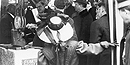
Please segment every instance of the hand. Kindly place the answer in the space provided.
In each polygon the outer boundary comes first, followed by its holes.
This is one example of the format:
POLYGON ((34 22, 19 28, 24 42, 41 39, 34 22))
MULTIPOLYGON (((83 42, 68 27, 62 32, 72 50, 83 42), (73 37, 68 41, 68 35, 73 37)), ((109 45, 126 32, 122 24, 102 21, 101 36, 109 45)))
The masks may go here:
POLYGON ((102 41, 104 42, 100 42, 100 45, 104 48, 108 48, 110 46, 116 46, 116 44, 110 43, 106 41, 102 41))
POLYGON ((82 47, 84 43, 83 41, 79 41, 77 47, 77 49, 82 48, 82 47))
POLYGON ((84 41, 80 41, 79 40, 78 45, 76 49, 76 52, 79 54, 84 53, 88 48, 88 47, 87 43, 82 42, 84 41))

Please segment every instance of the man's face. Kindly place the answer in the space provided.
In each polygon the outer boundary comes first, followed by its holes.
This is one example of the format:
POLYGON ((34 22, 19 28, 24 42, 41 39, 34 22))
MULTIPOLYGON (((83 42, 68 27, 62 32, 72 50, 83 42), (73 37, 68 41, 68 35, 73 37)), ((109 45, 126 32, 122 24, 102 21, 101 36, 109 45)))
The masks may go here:
POLYGON ((100 7, 97 6, 96 12, 97 14, 101 14, 104 9, 102 6, 100 7))
POLYGON ((23 8, 25 9, 25 7, 26 9, 29 3, 29 1, 28 0, 24 0, 23 8))
POLYGON ((9 12, 14 15, 15 13, 16 6, 14 4, 10 4, 9 6, 8 4, 8 12, 9 12))
POLYGON ((43 13, 45 10, 46 4, 44 2, 40 2, 36 4, 36 8, 37 7, 39 13, 43 13))
POLYGON ((106 14, 105 8, 102 6, 98 7, 97 5, 96 14, 96 18, 98 19, 102 17, 102 16, 106 14))
POLYGON ((130 11, 125 9, 121 10, 119 10, 119 12, 125 23, 130 23, 130 11))
POLYGON ((82 6, 78 3, 76 1, 74 4, 76 5, 74 7, 77 12, 80 12, 82 6))

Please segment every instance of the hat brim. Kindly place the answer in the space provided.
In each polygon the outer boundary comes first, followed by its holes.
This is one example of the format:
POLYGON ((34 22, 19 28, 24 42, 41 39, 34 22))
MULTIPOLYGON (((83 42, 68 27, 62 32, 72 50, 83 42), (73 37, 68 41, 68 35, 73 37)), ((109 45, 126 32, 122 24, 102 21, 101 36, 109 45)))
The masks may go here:
POLYGON ((130 0, 128 0, 123 2, 122 2, 118 4, 118 8, 120 8, 130 5, 130 0))
POLYGON ((73 2, 84 3, 82 4, 87 4, 87 2, 86 1, 82 1, 78 0, 79 1, 73 1, 73 2))

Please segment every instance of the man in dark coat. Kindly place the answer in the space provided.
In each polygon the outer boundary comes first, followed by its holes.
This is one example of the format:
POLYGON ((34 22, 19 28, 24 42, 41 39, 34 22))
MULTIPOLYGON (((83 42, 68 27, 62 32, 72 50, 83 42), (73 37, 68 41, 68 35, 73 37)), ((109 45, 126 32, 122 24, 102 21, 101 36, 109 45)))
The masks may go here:
MULTIPOLYGON (((98 6, 98 8, 96 12, 97 12, 97 16, 96 14, 97 18, 98 19, 91 24, 90 35, 90 41, 91 43, 95 43, 103 41, 107 41, 110 42, 110 37, 109 24, 107 15, 105 7, 105 4, 103 3, 99 3, 98 6)), ((111 53, 109 52, 111 52, 110 48, 106 49, 99 55, 97 56, 90 56, 90 61, 89 59, 90 64, 88 65, 111 65, 111 61, 110 63, 111 59, 111 55, 110 57, 111 53), (92 62, 95 61, 95 63, 92 62)))
POLYGON ((120 60, 120 65, 130 65, 130 60, 129 62, 130 58, 130 51, 129 53, 130 49, 130 31, 129 33, 130 29, 130 0, 117 0, 118 2, 118 6, 119 12, 125 24, 124 26, 125 26, 124 30, 125 28, 125 32, 124 35, 120 44, 121 51, 120 58, 121 62, 120 60))
POLYGON ((89 11, 87 10, 89 9, 86 9, 87 4, 86 0, 76 0, 75 2, 75 6, 74 7, 76 12, 72 15, 73 20, 74 18, 74 23, 77 35, 78 35, 78 40, 83 40, 83 41, 88 43, 89 42, 90 30, 90 26, 93 21, 93 19, 89 11))
POLYGON ((15 8, 16 8, 14 4, 9 4, 7 7, 7 12, 2 18, 0 22, 0 44, 8 44, 12 43, 12 38, 11 33, 12 25, 14 21, 15 8))
MULTIPOLYGON (((28 25, 28 24, 36 24, 36 21, 34 17, 35 16, 32 11, 33 9, 35 9, 35 5, 34 4, 35 2, 32 2, 33 0, 24 0, 24 5, 23 5, 23 8, 24 10, 23 11, 24 11, 23 16, 25 16, 26 19, 26 25, 28 25)), ((28 29, 27 27, 24 29, 24 34, 25 34, 24 38, 26 40, 27 43, 32 42, 35 34, 34 34, 35 33, 35 30, 32 29, 28 29)), ((34 0, 35 1, 35 0, 34 0)))
MULTIPOLYGON (((72 17, 74 21, 75 28, 78 38, 78 40, 82 40, 87 43, 89 43, 90 30, 90 26, 93 21, 93 19, 90 13, 86 8, 87 4, 86 0, 76 0, 75 2, 75 6, 74 7, 76 12, 72 15, 72 17)), ((87 63, 87 56, 83 55, 79 55, 79 65, 86 65, 87 63)))

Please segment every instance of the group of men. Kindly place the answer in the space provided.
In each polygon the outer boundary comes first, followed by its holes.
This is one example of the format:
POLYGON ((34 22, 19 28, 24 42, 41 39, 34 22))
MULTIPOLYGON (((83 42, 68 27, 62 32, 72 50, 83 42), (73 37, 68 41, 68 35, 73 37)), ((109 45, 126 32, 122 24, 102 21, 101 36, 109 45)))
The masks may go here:
MULTIPOLYGON (((47 65, 78 65, 79 63, 79 59, 77 55, 78 54, 88 55, 89 54, 96 54, 96 55, 100 53, 104 50, 106 51, 106 48, 109 48, 109 46, 114 46, 113 44, 109 43, 110 39, 108 38, 102 38, 102 40, 101 42, 99 39, 102 37, 97 38, 94 34, 95 33, 96 35, 96 32, 92 31, 78 30, 80 29, 78 28, 82 26, 75 27, 75 21, 80 21, 78 20, 74 20, 69 16, 65 14, 65 10, 73 3, 75 4, 75 10, 77 6, 77 8, 78 14, 82 17, 89 17, 89 14, 85 11, 89 11, 86 9, 85 10, 86 4, 82 3, 86 1, 80 0, 73 1, 55 0, 54 3, 54 9, 50 9, 52 8, 48 6, 48 2, 49 4, 50 0, 36 0, 35 3, 35 5, 38 11, 38 16, 36 17, 40 19, 40 21, 32 24, 37 24, 38 28, 36 30, 35 35, 33 39, 33 46, 38 46, 43 47, 42 52, 45 57, 42 61, 39 61, 39 65, 41 64, 42 65, 46 64, 47 65), (91 41, 95 40, 98 43, 89 43, 86 41, 83 40, 87 38, 85 37, 88 35, 84 34, 88 32, 91 32, 90 35, 95 36, 91 41), (82 35, 82 38, 79 36, 82 35), (80 13, 81 11, 83 13, 80 13), (82 34, 79 33, 82 32, 82 34)), ((12 43, 11 38, 12 40, 11 34, 12 24, 14 23, 15 11, 15 5, 11 4, 10 3, 7 7, 7 14, 4 14, 6 15, 2 17, 0 24, 0 44, 8 44, 12 43)), ((121 0, 123 1, 119 1, 119 10, 123 19, 124 19, 125 23, 129 24, 130 10, 130 0, 121 0)), ((125 51, 126 55, 124 58, 126 60, 123 60, 125 64, 125 65, 129 65, 129 31, 128 31, 125 37, 126 37, 125 51)), ((107 19, 106 14, 105 12, 102 12, 102 14, 100 14, 102 18, 100 19, 107 19)), ((90 26, 90 25, 86 26, 85 23, 82 23, 83 27, 85 27, 81 29, 86 29, 91 27, 90 26)), ((95 27, 97 27, 94 25, 99 23, 95 22, 93 23, 92 24, 93 28, 92 26, 91 28, 96 29, 95 27)), ((107 25, 102 26, 104 27, 103 30, 106 29, 104 32, 104 34, 108 32, 109 31, 105 28, 107 25)), ((33 19, 35 18, 28 19, 29 15, 25 15, 27 20, 27 22, 33 19)), ((99 7, 104 6, 103 4, 100 4, 99 7)), ((103 37, 110 37, 108 36, 107 35, 103 37)), ((76 22, 76 23, 80 24, 80 22, 76 22)), ((87 19, 90 20, 91 17, 87 19)), ((105 24, 109 22, 104 23, 105 24)), ((85 19, 87 18, 83 18, 85 19)), ((89 23, 91 24, 91 22, 89 23)), ((103 25, 102 23, 101 25, 103 25)), ((102 58, 101 60, 103 60, 102 58)), ((28 10, 27 11, 28 13, 28 10)))
MULTIPOLYGON (((68 22, 64 24, 67 24, 65 25, 58 30, 53 29, 56 27, 54 25, 52 29, 49 25, 45 26, 45 28, 48 28, 49 26, 49 30, 53 33, 52 34, 57 43, 59 43, 57 37, 58 39, 57 35, 58 33, 57 31, 61 32, 60 33, 60 39, 61 41, 63 40, 65 41, 64 42, 60 42, 60 45, 62 50, 59 51, 59 58, 60 62, 59 60, 60 65, 78 65, 79 62, 77 61, 79 60, 77 54, 84 54, 82 55, 91 54, 97 54, 101 52, 102 50, 103 52, 103 48, 102 48, 99 43, 95 44, 89 44, 82 42, 83 41, 78 42, 77 43, 78 39, 75 29, 76 29, 74 25, 75 21, 73 21, 73 19, 69 17, 68 20, 68 22), (68 27, 67 29, 63 29, 67 27, 68 27), (68 26, 71 25, 71 27, 68 26), (64 32, 64 33, 62 32, 63 30, 64 32), (67 40, 64 40, 65 38, 67 40), (65 34, 68 33, 70 34, 65 34)), ((40 3, 36 5, 37 8, 38 6, 38 10, 41 14, 40 15, 46 18, 47 17, 48 17, 50 13, 48 12, 52 11, 51 12, 55 11, 53 12, 59 12, 55 14, 58 16, 62 16, 66 18, 67 15, 62 13, 64 13, 64 11, 68 5, 66 5, 71 3, 64 3, 59 1, 61 0, 55 0, 54 4, 55 6, 55 10, 51 11, 53 10, 50 10, 49 6, 47 10, 43 4, 42 3, 41 5, 42 1, 38 2, 40 3), (45 14, 46 13, 48 14, 45 14)), ((34 44, 35 46, 39 46, 43 45, 46 50, 43 50, 43 51, 46 56, 47 51, 49 55, 50 54, 53 53, 55 55, 56 53, 54 52, 53 45, 52 46, 45 43, 51 43, 54 41, 47 41, 47 39, 45 38, 49 37, 45 35, 41 37, 39 37, 37 34, 34 38, 34 44), (45 37, 44 40, 42 37, 45 37), (42 42, 41 40, 42 38, 42 42)), ((84 9, 85 8, 81 5, 82 1, 81 0, 78 0, 74 1, 76 7, 78 8, 78 5, 81 6, 81 10, 80 10, 80 6, 79 9, 77 9, 81 11, 79 11, 79 12, 84 11, 83 13, 82 13, 81 13, 83 17, 87 15, 87 13, 85 12, 88 10, 84 9), (85 15, 84 13, 85 13, 86 13, 85 15)), ((52 56, 54 55, 48 57, 56 57, 55 59, 51 58, 53 59, 48 61, 53 61, 53 63, 52 64, 56 64, 57 65, 57 63, 54 63, 58 60, 57 59, 56 60, 57 56, 52 56)), ((85 39, 86 36, 85 35, 85 31, 83 30, 81 31, 84 31, 83 36, 85 38, 82 38, 82 40, 85 39)), ((106 40, 105 42, 101 42, 101 44, 106 44, 106 40)), ((41 19, 43 21, 47 19, 41 19)), ((87 5, 85 4, 83 3, 85 5, 87 5)), ((42 18, 41 16, 40 18, 42 18)), ((83 25, 85 25, 84 23, 83 25)), ((84 27, 83 29, 85 29, 84 27)), ((45 32, 44 34, 46 34, 45 32)), ((52 63, 48 63, 50 64, 52 63)), ((109 43, 108 44, 109 46, 109 43)))

